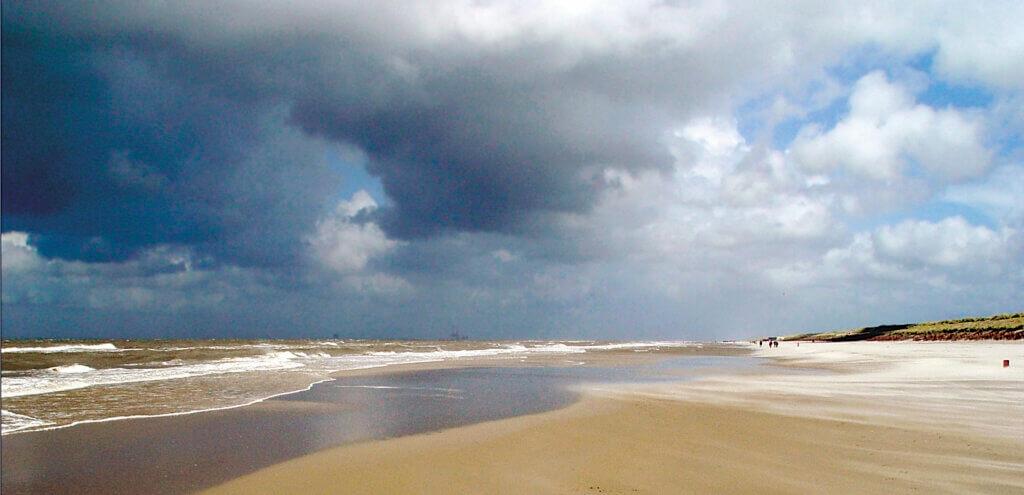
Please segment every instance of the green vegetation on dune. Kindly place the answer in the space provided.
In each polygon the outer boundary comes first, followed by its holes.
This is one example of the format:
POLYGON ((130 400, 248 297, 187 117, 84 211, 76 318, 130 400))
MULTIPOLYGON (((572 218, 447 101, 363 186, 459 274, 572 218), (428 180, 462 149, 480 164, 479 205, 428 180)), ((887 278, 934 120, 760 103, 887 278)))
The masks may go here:
POLYGON ((885 325, 861 328, 857 330, 799 334, 782 337, 781 340, 812 340, 836 342, 845 341, 877 340, 1024 340, 1024 313, 998 315, 987 317, 979 317, 912 324, 885 325))

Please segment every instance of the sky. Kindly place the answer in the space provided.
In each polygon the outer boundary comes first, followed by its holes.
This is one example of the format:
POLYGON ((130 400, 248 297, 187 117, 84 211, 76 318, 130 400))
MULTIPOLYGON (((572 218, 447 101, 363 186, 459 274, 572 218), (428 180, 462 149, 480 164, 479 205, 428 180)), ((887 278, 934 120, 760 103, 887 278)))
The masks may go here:
POLYGON ((438 338, 457 332, 478 339, 729 339, 1024 311, 1024 3, 944 1, 858 2, 422 0, 369 2, 175 1, 114 0, 102 2, 2 1, 2 162, 2 337, 273 337, 438 338))

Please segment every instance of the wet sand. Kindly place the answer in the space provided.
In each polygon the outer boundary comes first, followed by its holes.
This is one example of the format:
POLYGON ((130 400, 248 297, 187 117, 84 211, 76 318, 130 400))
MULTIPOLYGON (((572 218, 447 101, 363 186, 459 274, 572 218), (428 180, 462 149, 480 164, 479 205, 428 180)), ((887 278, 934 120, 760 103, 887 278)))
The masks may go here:
POLYGON ((1024 403, 1024 376, 1015 368, 1001 370, 996 357, 1006 355, 1023 364, 1024 346, 989 347, 881 347, 808 347, 775 353, 779 366, 805 371, 833 367, 834 371, 782 374, 768 367, 756 373, 688 384, 593 388, 582 402, 556 411, 457 428, 429 434, 344 446, 285 462, 206 491, 210 494, 289 493, 433 494, 466 493, 651 493, 1023 493, 1024 485, 1024 403))

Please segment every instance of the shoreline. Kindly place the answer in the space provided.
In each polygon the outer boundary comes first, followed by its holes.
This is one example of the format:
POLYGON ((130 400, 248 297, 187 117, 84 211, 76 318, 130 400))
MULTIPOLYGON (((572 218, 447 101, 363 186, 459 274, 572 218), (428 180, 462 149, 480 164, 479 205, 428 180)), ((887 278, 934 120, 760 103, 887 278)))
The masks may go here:
POLYGON ((1003 376, 994 371, 994 355, 1009 354, 1024 366, 1024 345, 1008 343, 980 353, 986 363, 974 363, 978 349, 956 349, 957 343, 895 344, 879 342, 863 344, 806 344, 779 352, 755 352, 756 356, 774 361, 764 369, 685 384, 590 388, 582 400, 564 409, 407 437, 342 446, 281 463, 202 492, 209 495, 245 493, 510 493, 1018 493, 1024 489, 1024 437, 1011 432, 1024 426, 1024 403, 1015 403, 1015 394, 988 402, 994 416, 1009 414, 1009 424, 988 432, 973 422, 948 424, 928 416, 939 407, 963 408, 963 403, 930 389, 958 381, 943 377, 920 388, 918 381, 941 357, 916 358, 922 345, 965 352, 960 380, 1004 395, 1020 393, 1016 367, 1003 376), (913 393, 930 400, 920 408, 906 407, 895 412, 884 409, 900 401, 890 393, 913 393), (787 371, 814 370, 777 384, 777 366, 787 371), (815 388, 831 383, 838 389, 848 388, 847 395, 832 397, 815 388), (723 393, 722 386, 746 384, 723 393))
MULTIPOLYGON (((3 351, 19 358, 41 352, 54 365, 45 369, 55 371, 44 378, 71 381, 59 388, 40 394, 7 389, 23 388, 32 380, 39 381, 40 377, 4 377, 5 405, 3 437, 39 431, 52 431, 80 425, 129 420, 183 416, 248 407, 269 400, 307 391, 318 384, 338 378, 391 374, 409 371, 444 368, 529 366, 564 366, 584 364, 603 366, 628 366, 630 355, 670 357, 684 355, 701 355, 705 345, 716 355, 741 355, 749 353, 749 348, 732 344, 685 342, 632 342, 626 343, 574 342, 566 343, 547 341, 480 341, 448 342, 445 349, 432 345, 412 350, 398 342, 404 350, 400 352, 370 352, 334 355, 323 353, 333 348, 317 347, 318 342, 283 341, 270 347, 274 352, 259 354, 242 354, 244 360, 256 361, 264 358, 294 360, 285 367, 297 377, 290 386, 278 386, 259 393, 250 393, 248 397, 208 402, 196 408, 179 407, 179 403, 157 404, 148 411, 145 404, 131 404, 129 408, 112 415, 105 411, 79 418, 33 414, 33 398, 53 394, 65 395, 63 404, 56 404, 58 410, 68 403, 86 412, 91 391, 109 386, 112 393, 126 393, 123 389, 138 388, 137 393, 148 393, 140 384, 155 381, 147 377, 102 377, 109 382, 81 385, 83 375, 87 381, 108 371, 95 363, 105 361, 104 352, 130 353, 164 351, 150 348, 155 341, 132 341, 132 347, 116 347, 124 343, 115 340, 96 344, 83 344, 78 341, 73 345, 7 348, 3 351), (71 361, 64 362, 64 351, 87 350, 99 352, 96 356, 77 356, 71 361), (350 357, 367 361, 330 364, 331 359, 350 357), (301 377, 307 366, 320 367, 301 377), (31 403, 27 406, 18 403, 26 400, 31 403)), ((200 380, 211 374, 204 370, 187 371, 178 379, 200 380)), ((395 343, 387 342, 359 343, 348 346, 379 345, 386 350, 395 343)), ((170 347, 172 351, 201 348, 190 345, 185 347, 170 347)), ((232 356, 216 362, 223 366, 232 356)), ((259 390, 250 383, 246 390, 259 390)), ((137 372, 143 368, 131 368, 130 372, 137 372)), ((238 371, 260 371, 256 368, 238 371)))
MULTIPOLYGON (((600 352, 589 357, 544 355, 523 359, 477 359, 425 362, 342 371, 320 386, 246 406, 197 414, 80 424, 72 428, 5 435, 3 443, 3 493, 192 493, 267 466, 335 446, 375 439, 437 431, 474 423, 562 408, 578 400, 574 390, 556 385, 609 376, 632 380, 645 375, 647 369, 660 370, 659 362, 669 358, 716 354, 709 349, 662 353, 600 352)), ((724 354, 748 354, 747 349, 732 349, 724 354)))

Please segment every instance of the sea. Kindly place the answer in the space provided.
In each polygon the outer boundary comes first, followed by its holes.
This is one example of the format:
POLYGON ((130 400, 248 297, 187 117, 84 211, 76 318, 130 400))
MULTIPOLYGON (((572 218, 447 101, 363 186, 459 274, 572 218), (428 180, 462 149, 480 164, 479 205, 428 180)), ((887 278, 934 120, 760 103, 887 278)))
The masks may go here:
POLYGON ((653 353, 698 349, 705 344, 688 342, 509 341, 247 340, 2 340, 2 367, 2 435, 57 429, 85 423, 106 422, 133 418, 171 416, 239 407, 313 388, 315 384, 331 380, 331 374, 347 370, 393 367, 397 365, 479 359, 521 361, 540 356, 563 358, 566 364, 583 364, 573 359, 588 353, 632 352, 653 353))

